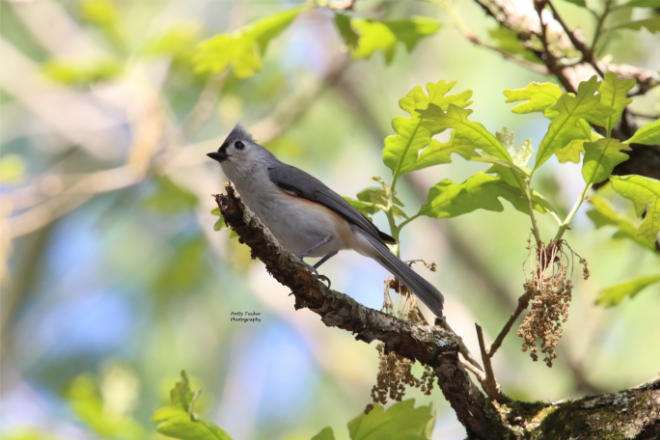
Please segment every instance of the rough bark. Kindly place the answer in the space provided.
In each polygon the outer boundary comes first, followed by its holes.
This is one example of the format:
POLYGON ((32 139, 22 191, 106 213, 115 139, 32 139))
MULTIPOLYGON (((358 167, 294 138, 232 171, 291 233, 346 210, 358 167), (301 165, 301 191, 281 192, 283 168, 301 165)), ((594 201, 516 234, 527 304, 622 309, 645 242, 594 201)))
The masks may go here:
POLYGON ((277 281, 291 289, 294 296, 296 309, 306 308, 319 315, 326 326, 339 328, 352 332, 356 339, 369 343, 376 339, 385 343, 385 350, 433 367, 440 388, 472 439, 545 439, 549 440, 574 438, 587 439, 625 439, 646 440, 660 437, 660 379, 643 386, 617 393, 551 403, 530 403, 504 399, 504 403, 498 403, 490 399, 477 387, 459 361, 459 345, 456 335, 439 327, 415 325, 366 307, 346 295, 330 289, 314 277, 300 261, 281 247, 269 232, 243 204, 230 182, 226 187, 227 195, 215 195, 216 201, 228 226, 238 233, 240 242, 250 246, 253 258, 259 258, 277 281))

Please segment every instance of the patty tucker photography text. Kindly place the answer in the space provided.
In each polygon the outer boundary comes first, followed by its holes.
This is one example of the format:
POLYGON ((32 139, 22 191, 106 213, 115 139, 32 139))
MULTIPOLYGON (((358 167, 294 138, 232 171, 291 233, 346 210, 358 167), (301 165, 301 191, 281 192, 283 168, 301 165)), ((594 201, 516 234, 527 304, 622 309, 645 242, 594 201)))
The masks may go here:
POLYGON ((235 322, 261 322, 261 317, 260 319, 261 312, 231 312, 230 322, 235 322))

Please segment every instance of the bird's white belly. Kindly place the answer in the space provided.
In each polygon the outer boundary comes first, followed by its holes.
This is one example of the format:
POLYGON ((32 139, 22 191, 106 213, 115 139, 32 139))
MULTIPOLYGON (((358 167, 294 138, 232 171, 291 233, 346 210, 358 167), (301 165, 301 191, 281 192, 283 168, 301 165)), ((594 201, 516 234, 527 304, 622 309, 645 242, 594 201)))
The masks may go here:
POLYGON ((243 196, 246 203, 284 248, 292 253, 297 254, 307 250, 330 236, 330 241, 320 246, 306 255, 310 257, 320 257, 339 250, 347 248, 353 233, 349 223, 341 216, 325 206, 287 193, 274 185, 267 191, 263 191, 257 194, 247 190, 248 197, 243 196))

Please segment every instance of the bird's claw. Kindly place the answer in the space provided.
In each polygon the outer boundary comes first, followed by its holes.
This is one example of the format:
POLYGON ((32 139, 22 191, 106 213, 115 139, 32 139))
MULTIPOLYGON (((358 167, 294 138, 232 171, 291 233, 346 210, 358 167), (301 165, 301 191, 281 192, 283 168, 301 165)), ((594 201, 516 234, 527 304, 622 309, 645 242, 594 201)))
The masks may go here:
POLYGON ((327 288, 330 289, 331 283, 330 279, 324 275, 320 275, 317 270, 317 269, 303 261, 303 263, 307 268, 314 276, 316 280, 327 281, 327 288))

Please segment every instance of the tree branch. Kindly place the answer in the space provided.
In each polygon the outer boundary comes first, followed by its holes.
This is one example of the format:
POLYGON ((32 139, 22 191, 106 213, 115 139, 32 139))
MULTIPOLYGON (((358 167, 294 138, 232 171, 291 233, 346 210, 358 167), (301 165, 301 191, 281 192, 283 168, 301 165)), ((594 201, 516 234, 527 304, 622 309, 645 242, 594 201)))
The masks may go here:
POLYGON ((239 240, 251 248, 253 258, 259 258, 275 279, 292 289, 296 309, 307 308, 320 316, 325 325, 351 331, 357 339, 368 343, 376 339, 385 343, 385 350, 432 366, 437 377, 439 386, 472 439, 513 439, 534 438, 542 433, 544 439, 555 440, 570 438, 593 439, 609 438, 651 439, 660 434, 660 380, 617 393, 551 403, 530 403, 514 401, 504 397, 496 404, 485 396, 475 385, 458 358, 459 346, 456 335, 441 328, 415 325, 363 306, 346 295, 329 289, 314 277, 300 261, 282 248, 259 221, 244 206, 232 185, 227 184, 227 195, 215 195, 216 201, 227 223, 239 236, 239 240))

